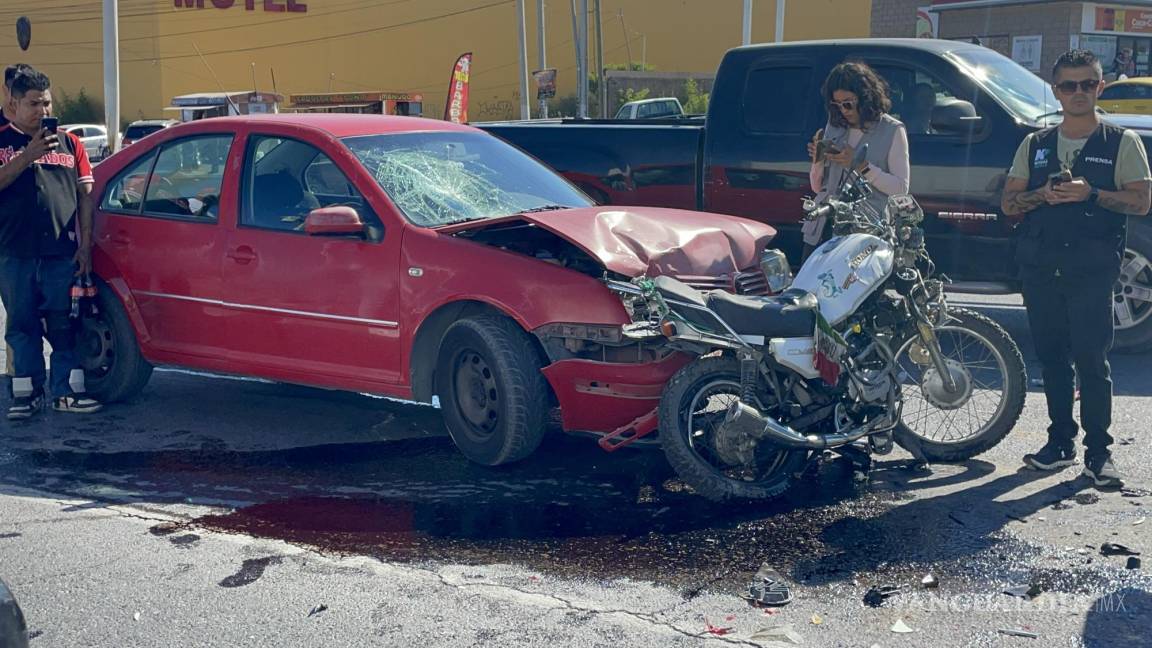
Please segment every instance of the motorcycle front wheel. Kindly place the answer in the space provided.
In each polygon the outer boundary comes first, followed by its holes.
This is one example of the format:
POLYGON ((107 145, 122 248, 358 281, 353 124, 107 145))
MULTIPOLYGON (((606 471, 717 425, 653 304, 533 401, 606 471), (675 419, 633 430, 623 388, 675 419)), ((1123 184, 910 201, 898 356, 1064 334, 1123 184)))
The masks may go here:
POLYGON ((1026 393, 1026 368, 1018 346, 1005 330, 989 318, 970 310, 949 308, 950 321, 935 329, 945 364, 955 383, 955 389, 950 391, 944 385, 941 373, 916 334, 898 342, 896 360, 902 381, 903 408, 900 423, 895 431, 896 441, 907 448, 912 436, 928 460, 938 462, 957 462, 972 458, 994 447, 1011 431, 1023 410, 1026 393))
POLYGON ((740 397, 740 362, 730 356, 700 358, 682 368, 669 382, 662 395, 659 410, 660 443, 667 459, 680 478, 702 496, 712 501, 749 500, 765 501, 781 496, 793 485, 795 474, 803 469, 807 452, 787 450, 762 441, 756 449, 755 467, 749 468, 733 460, 724 447, 731 444, 719 437, 718 430, 729 405, 740 397))

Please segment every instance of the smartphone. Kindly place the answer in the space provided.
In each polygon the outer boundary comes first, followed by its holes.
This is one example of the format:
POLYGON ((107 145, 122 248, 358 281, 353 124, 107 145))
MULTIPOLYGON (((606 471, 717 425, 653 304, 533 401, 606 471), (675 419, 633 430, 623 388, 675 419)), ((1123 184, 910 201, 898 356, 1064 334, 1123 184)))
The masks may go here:
POLYGON ((1048 181, 1050 187, 1055 187, 1063 183, 1071 180, 1071 175, 1067 170, 1054 173, 1049 175, 1048 181))
POLYGON ((826 156, 840 153, 840 149, 834 141, 826 139, 821 139, 816 144, 816 161, 823 161, 826 156))
POLYGON ((57 133, 58 123, 58 118, 54 117, 44 117, 41 121, 41 128, 46 129, 53 134, 57 133))

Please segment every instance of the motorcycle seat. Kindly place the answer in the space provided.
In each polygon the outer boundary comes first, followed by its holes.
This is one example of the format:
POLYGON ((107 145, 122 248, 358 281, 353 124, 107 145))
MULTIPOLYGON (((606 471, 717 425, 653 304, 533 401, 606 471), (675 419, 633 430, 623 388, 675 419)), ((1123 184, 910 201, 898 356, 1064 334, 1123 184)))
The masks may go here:
POLYGON ((818 302, 815 296, 808 292, 798 289, 790 289, 778 296, 762 297, 734 295, 720 290, 710 291, 705 298, 706 306, 717 314, 738 334, 763 336, 769 338, 811 337, 815 332, 818 302))

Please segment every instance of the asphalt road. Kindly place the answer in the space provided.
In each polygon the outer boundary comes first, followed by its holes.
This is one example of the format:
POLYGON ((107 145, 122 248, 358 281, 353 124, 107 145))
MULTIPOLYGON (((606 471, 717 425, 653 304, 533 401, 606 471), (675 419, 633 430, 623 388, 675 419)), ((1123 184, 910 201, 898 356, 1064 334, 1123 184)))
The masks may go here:
MULTIPOLYGON (((484 470, 456 454, 433 408, 359 395, 160 369, 140 399, 85 418, 51 414, 21 425, 0 424, 0 574, 23 604, 36 646, 562 646, 776 645, 757 632, 788 625, 806 646, 1144 646, 1152 609, 1152 575, 1097 552, 1104 541, 1152 551, 1152 494, 1096 491, 1073 468, 1051 476, 1018 469, 1020 457, 1043 443, 1045 423, 1043 397, 1032 388, 1023 419, 1004 444, 961 466, 936 466, 930 475, 909 470, 901 452, 882 458, 867 484, 855 484, 841 463, 827 464, 784 500, 769 506, 715 506, 693 495, 670 477, 657 450, 601 452, 590 439, 553 435, 538 454, 518 465, 484 470), (765 561, 793 584, 794 603, 766 613, 738 597, 765 561), (880 608, 862 604, 868 588, 885 584, 906 587, 880 608), (1045 592, 1028 601, 1001 593, 1007 586, 1036 584, 1045 592), (1039 639, 1001 635, 997 629, 1033 631, 1039 639), (940 588, 922 589, 920 579, 932 572, 940 588), (897 620, 914 632, 893 633, 897 620)), ((1152 356, 1114 357, 1116 456, 1137 489, 1152 488, 1152 456, 1146 422, 1152 419, 1152 356)), ((1002 322, 1032 355, 1018 298, 959 298, 1002 322)))

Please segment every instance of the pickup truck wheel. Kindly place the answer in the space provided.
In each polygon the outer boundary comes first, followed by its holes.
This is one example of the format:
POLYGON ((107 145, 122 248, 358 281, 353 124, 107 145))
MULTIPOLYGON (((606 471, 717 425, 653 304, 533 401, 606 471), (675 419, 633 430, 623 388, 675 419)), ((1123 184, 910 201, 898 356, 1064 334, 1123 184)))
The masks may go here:
POLYGON ((1114 288, 1114 314, 1115 334, 1114 349, 1123 352, 1142 352, 1152 349, 1152 232, 1142 227, 1130 227, 1127 244, 1119 278, 1114 288))
POLYGON ((547 384, 540 371, 541 365, 530 338, 511 321, 499 317, 481 316, 458 321, 447 330, 441 344, 436 371, 436 386, 447 428, 455 444, 467 458, 482 465, 495 466, 520 460, 531 454, 539 445, 545 433, 549 413, 547 384))
POLYGON ((85 371, 86 390, 98 400, 106 403, 127 400, 138 394, 144 387, 150 378, 153 368, 142 356, 131 322, 120 300, 106 283, 99 282, 98 303, 100 312, 98 316, 83 318, 77 342, 81 366, 85 371))

